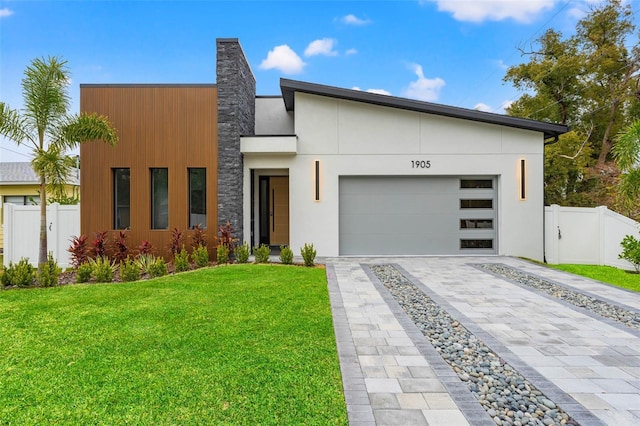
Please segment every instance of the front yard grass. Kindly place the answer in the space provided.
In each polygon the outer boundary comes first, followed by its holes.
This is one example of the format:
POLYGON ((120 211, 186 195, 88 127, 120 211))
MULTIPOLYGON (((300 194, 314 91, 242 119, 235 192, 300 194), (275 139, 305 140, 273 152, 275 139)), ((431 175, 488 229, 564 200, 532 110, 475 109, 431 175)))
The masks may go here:
POLYGON ((200 270, 135 283, 79 285, 0 292, 0 423, 22 425, 49 424, 181 424, 347 424, 347 420, 324 269, 274 265, 236 265, 200 270))
POLYGON ((620 287, 638 292, 640 292, 640 275, 634 272, 630 272, 610 266, 584 265, 574 264, 560 264, 558 265, 547 265, 548 267, 587 277, 599 281, 611 284, 620 287))

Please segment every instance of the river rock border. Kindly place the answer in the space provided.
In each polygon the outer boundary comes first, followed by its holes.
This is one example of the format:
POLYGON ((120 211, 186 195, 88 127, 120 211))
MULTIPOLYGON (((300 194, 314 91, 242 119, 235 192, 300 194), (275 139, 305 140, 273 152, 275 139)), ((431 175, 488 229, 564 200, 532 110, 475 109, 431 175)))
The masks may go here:
POLYGON ((499 263, 486 263, 472 265, 483 270, 488 271, 495 275, 506 278, 516 283, 521 284, 539 291, 568 303, 576 307, 585 309, 603 318, 609 319, 636 330, 640 330, 640 312, 625 308, 615 304, 565 287, 533 274, 499 263))
POLYGON ((453 370, 497 425, 575 425, 580 424, 562 409, 557 404, 567 402, 575 409, 577 404, 569 397, 554 402, 552 397, 548 397, 475 335, 448 313, 393 265, 371 265, 370 269, 379 281, 389 292, 435 349, 453 370))

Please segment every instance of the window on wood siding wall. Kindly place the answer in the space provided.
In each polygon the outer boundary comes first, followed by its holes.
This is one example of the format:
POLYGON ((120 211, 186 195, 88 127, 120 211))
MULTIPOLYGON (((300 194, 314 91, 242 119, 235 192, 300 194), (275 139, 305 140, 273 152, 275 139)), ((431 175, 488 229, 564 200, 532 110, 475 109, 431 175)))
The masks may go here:
POLYGON ((188 168, 189 178, 189 229, 199 225, 203 228, 207 228, 206 194, 206 168, 188 168))
POLYGON ((151 168, 151 205, 152 209, 151 214, 151 229, 168 229, 169 224, 168 193, 168 168, 151 168))
POLYGON ((118 168, 113 169, 114 189, 114 229, 125 229, 130 227, 130 168, 118 168))

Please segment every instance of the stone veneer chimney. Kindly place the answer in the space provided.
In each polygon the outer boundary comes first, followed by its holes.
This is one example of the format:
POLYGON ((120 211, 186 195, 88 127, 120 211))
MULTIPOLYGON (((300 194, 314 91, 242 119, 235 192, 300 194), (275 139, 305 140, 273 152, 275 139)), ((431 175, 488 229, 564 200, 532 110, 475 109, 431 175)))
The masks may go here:
POLYGON ((243 240, 243 159, 240 150, 240 135, 253 135, 255 131, 255 109, 256 81, 239 42, 237 38, 218 38, 216 42, 217 51, 216 82, 218 95, 218 225, 225 225, 228 220, 235 230, 235 237, 243 240))

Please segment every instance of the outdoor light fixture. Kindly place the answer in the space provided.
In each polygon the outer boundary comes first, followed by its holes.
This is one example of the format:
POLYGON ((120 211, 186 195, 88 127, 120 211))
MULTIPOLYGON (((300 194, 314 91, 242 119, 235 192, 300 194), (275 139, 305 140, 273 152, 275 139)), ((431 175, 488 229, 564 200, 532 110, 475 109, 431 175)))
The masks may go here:
POLYGON ((319 160, 315 160, 315 201, 320 201, 320 162, 319 160))
POLYGON ((520 159, 519 163, 519 173, 520 177, 519 181, 520 185, 519 192, 519 196, 520 200, 525 200, 526 198, 526 160, 524 159, 520 159))

